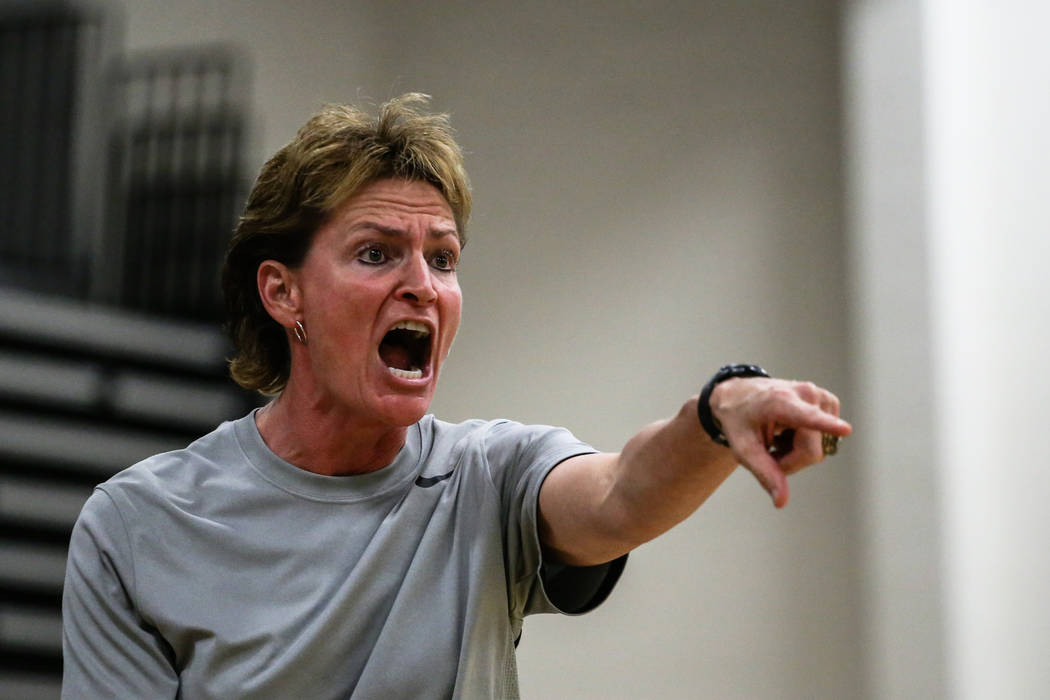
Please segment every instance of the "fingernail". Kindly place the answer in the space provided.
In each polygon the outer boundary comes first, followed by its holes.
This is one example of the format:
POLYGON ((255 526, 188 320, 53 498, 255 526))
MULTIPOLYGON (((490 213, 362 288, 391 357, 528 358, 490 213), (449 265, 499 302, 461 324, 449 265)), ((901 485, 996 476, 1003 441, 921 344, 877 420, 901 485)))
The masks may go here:
POLYGON ((774 506, 776 506, 778 502, 780 493, 778 489, 775 488, 770 491, 774 506))

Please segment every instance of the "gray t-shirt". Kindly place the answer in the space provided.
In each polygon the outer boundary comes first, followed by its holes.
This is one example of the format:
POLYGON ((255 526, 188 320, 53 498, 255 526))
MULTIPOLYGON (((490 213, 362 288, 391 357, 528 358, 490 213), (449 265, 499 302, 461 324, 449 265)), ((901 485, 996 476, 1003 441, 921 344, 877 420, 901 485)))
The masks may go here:
POLYGON ((623 560, 590 569, 544 566, 537 534, 536 511, 539 488, 549 470, 570 456, 594 451, 563 429, 501 421, 448 424, 428 415, 408 431, 406 444, 390 466, 361 476, 327 477, 296 468, 270 452, 258 433, 253 414, 221 426, 184 449, 151 457, 100 485, 86 503, 72 535, 64 593, 64 698, 344 698, 517 697, 514 647, 527 613, 584 612, 602 602, 623 569, 623 560))

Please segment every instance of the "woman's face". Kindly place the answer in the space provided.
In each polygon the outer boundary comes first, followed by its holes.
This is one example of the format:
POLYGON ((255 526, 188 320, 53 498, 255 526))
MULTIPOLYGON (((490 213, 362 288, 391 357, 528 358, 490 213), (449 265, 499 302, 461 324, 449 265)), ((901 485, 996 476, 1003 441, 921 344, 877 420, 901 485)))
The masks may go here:
POLYGON ((371 183, 341 206, 316 233, 302 265, 295 271, 308 338, 307 351, 319 408, 349 413, 354 417, 395 426, 410 426, 426 413, 434 393, 440 368, 450 348, 459 324, 462 300, 456 270, 461 248, 451 208, 438 190, 426 182, 385 179, 371 183))

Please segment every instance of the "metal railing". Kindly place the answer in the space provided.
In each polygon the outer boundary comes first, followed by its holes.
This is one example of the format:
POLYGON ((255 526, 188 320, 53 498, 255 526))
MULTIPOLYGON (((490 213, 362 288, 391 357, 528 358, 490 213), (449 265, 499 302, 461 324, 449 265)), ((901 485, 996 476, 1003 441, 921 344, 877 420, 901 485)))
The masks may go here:
POLYGON ((101 194, 98 167, 104 132, 97 117, 98 95, 104 58, 106 15, 97 7, 84 4, 45 2, 0 4, 0 140, 0 280, 30 288, 69 294, 84 294, 87 289, 91 236, 101 230, 101 194))
POLYGON ((124 112, 115 123, 110 138, 111 195, 108 204, 106 237, 103 248, 114 272, 101 279, 96 296, 123 307, 185 318, 219 319, 222 307, 218 271, 244 192, 240 163, 245 130, 239 95, 243 90, 245 78, 238 55, 224 46, 205 49, 158 52, 129 57, 112 81, 115 95, 124 112))
POLYGON ((242 158, 246 136, 245 96, 248 89, 247 61, 233 47, 218 45, 125 54, 116 50, 116 20, 97 3, 54 2, 4 3, 0 0, 0 147, 0 284, 71 296, 168 317, 214 321, 221 317, 220 263, 245 192, 242 158))

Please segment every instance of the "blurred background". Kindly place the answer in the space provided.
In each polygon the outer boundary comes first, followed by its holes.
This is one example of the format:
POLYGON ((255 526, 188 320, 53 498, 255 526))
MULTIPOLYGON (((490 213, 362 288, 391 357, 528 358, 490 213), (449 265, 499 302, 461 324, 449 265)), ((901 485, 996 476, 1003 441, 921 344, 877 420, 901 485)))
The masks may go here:
POLYGON ((0 698, 55 698, 61 671, 59 603, 68 531, 92 485, 149 454, 180 446, 258 403, 225 378, 216 267, 255 171, 322 103, 380 101, 409 90, 429 93, 458 129, 473 182, 475 209, 460 277, 465 297, 464 322, 432 410, 446 420, 495 416, 563 425, 601 449, 615 450, 643 424, 670 414, 725 361, 756 361, 780 376, 810 378, 839 393, 856 432, 833 459, 792 479, 792 503, 781 513, 742 469, 688 522, 636 551, 611 600, 586 617, 530 617, 519 651, 522 691, 530 698, 1036 698, 1050 685, 1049 531, 1045 508, 1048 459, 1036 439, 1045 432, 1050 293, 1043 262, 1049 258, 1050 9, 1037 2, 847 1, 378 2, 149 0, 58 2, 0 1, 0 698))

